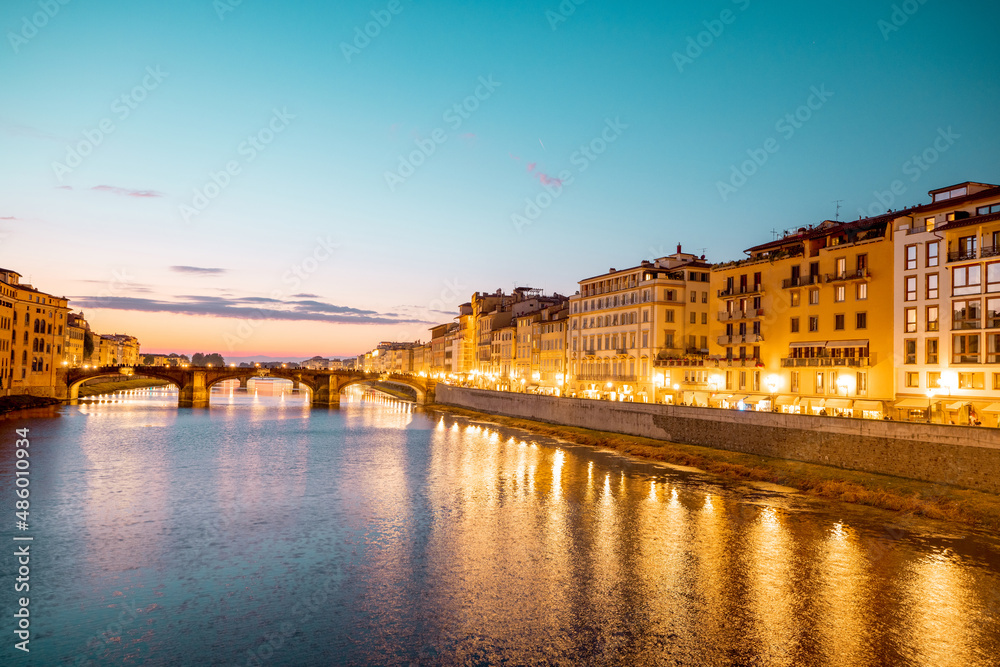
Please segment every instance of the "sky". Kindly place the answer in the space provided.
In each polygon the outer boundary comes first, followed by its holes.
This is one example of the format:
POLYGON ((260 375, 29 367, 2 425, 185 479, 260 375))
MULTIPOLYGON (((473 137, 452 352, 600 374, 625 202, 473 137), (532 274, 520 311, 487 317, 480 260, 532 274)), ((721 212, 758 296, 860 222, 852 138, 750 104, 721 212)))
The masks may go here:
POLYGON ((734 259, 783 230, 928 202, 927 191, 968 180, 999 184, 1000 41, 994 38, 1000 7, 994 2, 768 2, 745 0, 681 3, 588 1, 420 2, 412 0, 270 3, 258 0, 138 1, 7 0, 0 7, 0 264, 41 290, 69 297, 97 332, 137 335, 145 352, 220 352, 229 359, 357 355, 384 340, 427 340, 430 325, 450 321, 473 292, 529 286, 570 296, 581 279, 673 253, 677 244, 714 262, 734 259))

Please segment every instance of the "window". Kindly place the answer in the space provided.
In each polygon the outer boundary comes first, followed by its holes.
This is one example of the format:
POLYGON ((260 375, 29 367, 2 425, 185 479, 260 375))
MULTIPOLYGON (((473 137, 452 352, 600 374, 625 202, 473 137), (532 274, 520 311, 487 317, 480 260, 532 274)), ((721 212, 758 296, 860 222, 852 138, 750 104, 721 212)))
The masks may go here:
POLYGON ((905 333, 915 333, 917 330, 917 312, 916 308, 906 308, 904 311, 904 329, 905 333))
POLYGON ((904 339, 904 364, 916 364, 917 353, 916 355, 917 342, 916 339, 904 339))
POLYGON ((797 290, 790 293, 790 304, 792 307, 796 307, 800 305, 800 294, 797 290))
POLYGON ((968 372, 966 373, 958 373, 959 389, 983 389, 984 387, 983 383, 984 373, 979 373, 968 372))
POLYGON ((917 245, 913 245, 907 245, 905 248, 905 270, 917 270, 917 245))
POLYGON ((953 302, 953 313, 952 330, 971 329, 980 329, 980 299, 973 299, 971 300, 961 300, 953 302))
POLYGON ((799 333, 799 317, 795 317, 790 319, 790 331, 793 333, 799 333))
POLYGON ((863 371, 859 371, 856 376, 856 395, 867 395, 867 373, 863 371))
POLYGON ((643 310, 642 314, 643 316, 642 320, 645 324, 649 322, 649 310, 647 309, 648 310, 643 310))
POLYGON ((904 278, 904 301, 917 301, 917 280, 916 276, 909 276, 904 278))
POLYGON ((820 394, 824 392, 824 372, 817 372, 815 376, 816 393, 820 394))
POLYGON ((692 303, 696 303, 697 301, 697 292, 693 290, 691 291, 690 292, 690 302, 692 303))
MULTIPOLYGON (((935 241, 926 243, 926 259, 925 266, 929 268, 939 266, 939 242, 935 241)), ((933 224, 933 219, 928 219, 932 222, 929 224, 933 224)))
POLYGON ((985 215, 1000 212, 1000 204, 994 204, 992 205, 981 206, 976 208, 976 215, 985 215))
POLYGON ((708 302, 708 292, 702 292, 702 303, 707 304, 708 302))
POLYGON ((846 276, 846 257, 836 258, 836 276, 846 276))
POLYGON ((867 270, 868 263, 867 262, 867 253, 859 253, 856 258, 856 266, 858 275, 864 275, 867 270))
POLYGON ((648 348, 648 332, 644 331, 642 334, 642 347, 644 348, 648 348))
POLYGON ((926 276, 926 299, 938 299, 939 295, 939 277, 937 273, 931 273, 926 276))
POLYGON ((939 306, 928 306, 926 309, 926 326, 925 330, 929 332, 938 331, 939 329, 939 306))
MULTIPOLYGON (((938 338, 929 338, 926 340, 925 357, 925 364, 935 364, 939 363, 938 358, 938 338)), ((927 386, 931 387, 934 385, 929 385, 927 386)))
POLYGON ((839 285, 835 287, 835 293, 834 302, 841 302, 845 301, 846 297, 846 285, 839 285))
POLYGON ((708 324, 708 314, 704 311, 701 315, 701 324, 705 325, 708 324))
POLYGON ((986 336, 986 363, 995 364, 1000 363, 1000 334, 996 333, 988 333, 986 336))
POLYGON ((979 334, 954 334, 952 345, 952 363, 979 363, 979 334))
POLYGON ((819 289, 813 289, 809 291, 809 305, 819 305, 819 289))
POLYGON ((819 318, 815 316, 811 316, 809 319, 809 331, 814 332, 818 331, 819 327, 819 318))
POLYGON ((855 329, 867 329, 867 312, 857 312, 856 315, 856 320, 855 329))
POLYGON ((919 373, 915 372, 905 372, 905 386, 909 388, 919 388, 919 373))
POLYGON ((924 231, 932 231, 935 226, 935 219, 932 215, 932 217, 926 217, 924 220, 924 231))
POLYGON ((799 388, 799 371, 791 371, 790 376, 790 391, 793 393, 798 393, 800 389, 799 388))
POLYGON ((835 318, 834 329, 837 330, 843 330, 845 327, 845 318, 844 314, 835 314, 835 318))
POLYGON ((940 380, 941 372, 927 372, 927 388, 936 388, 940 387, 940 380))
POLYGON ((675 314, 673 309, 667 309, 665 312, 665 321, 672 324, 675 320, 675 314))
POLYGON ((856 284, 856 300, 866 300, 868 293, 868 284, 863 282, 856 284))
POLYGON ((993 262, 986 265, 986 291, 990 293, 1000 292, 1000 262, 993 262))

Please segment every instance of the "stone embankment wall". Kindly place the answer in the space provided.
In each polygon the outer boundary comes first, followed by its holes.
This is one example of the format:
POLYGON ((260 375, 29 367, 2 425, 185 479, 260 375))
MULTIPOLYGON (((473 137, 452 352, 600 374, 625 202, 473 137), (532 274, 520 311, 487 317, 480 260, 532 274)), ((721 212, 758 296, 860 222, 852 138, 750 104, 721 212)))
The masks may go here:
POLYGON ((436 390, 437 403, 496 414, 722 449, 965 487, 1000 494, 1000 429, 753 412, 720 409, 562 398, 471 389, 439 384, 436 390))

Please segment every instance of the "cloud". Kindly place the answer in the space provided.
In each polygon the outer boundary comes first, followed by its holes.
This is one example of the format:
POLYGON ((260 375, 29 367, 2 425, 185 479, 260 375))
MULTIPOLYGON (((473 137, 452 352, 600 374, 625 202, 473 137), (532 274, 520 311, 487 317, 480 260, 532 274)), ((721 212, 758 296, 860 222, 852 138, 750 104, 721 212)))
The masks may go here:
POLYGON ((95 308, 115 310, 209 316, 241 319, 291 321, 313 321, 342 324, 427 324, 432 322, 418 319, 405 319, 394 313, 382 313, 310 300, 292 299, 285 300, 263 297, 222 298, 215 296, 202 296, 189 295, 180 297, 175 301, 166 301, 158 299, 116 296, 88 296, 72 297, 73 308, 95 308))
POLYGON ((141 198, 162 197, 161 193, 150 190, 136 190, 106 185, 99 185, 91 188, 91 190, 106 192, 122 196, 141 198))
POLYGON ((14 136, 27 137, 49 140, 59 143, 68 143, 72 140, 48 133, 33 127, 21 124, 0 121, 0 129, 6 134, 14 136))
POLYGON ((22 219, 14 216, 2 216, 1 218, 0 216, 0 220, 20 220, 22 219))
POLYGON ((214 275, 226 273, 228 269, 218 268, 208 268, 189 266, 170 266, 170 270, 175 272, 182 273, 204 275, 214 275))
POLYGON ((294 298, 321 298, 318 296, 320 295, 303 293, 304 294, 297 294, 291 296, 294 298))

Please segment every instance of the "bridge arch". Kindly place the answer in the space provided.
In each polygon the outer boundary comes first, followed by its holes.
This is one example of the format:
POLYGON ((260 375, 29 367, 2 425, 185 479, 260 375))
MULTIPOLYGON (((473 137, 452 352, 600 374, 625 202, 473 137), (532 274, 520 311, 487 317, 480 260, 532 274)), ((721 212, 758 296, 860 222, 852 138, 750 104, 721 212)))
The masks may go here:
POLYGON ((416 404, 423 405, 427 403, 428 392, 426 386, 419 382, 390 375, 383 377, 361 377, 348 380, 339 385, 339 391, 342 391, 350 385, 375 382, 382 382, 388 384, 395 384, 407 387, 415 391, 416 397, 416 404))
POLYGON ((167 375, 163 375, 148 371, 136 372, 124 377, 121 373, 109 370, 86 375, 77 379, 69 379, 67 383, 67 400, 79 400, 79 389, 85 382, 99 378, 121 379, 125 377, 129 379, 138 378, 145 378, 163 380, 180 389, 182 388, 180 383, 174 378, 167 375))

